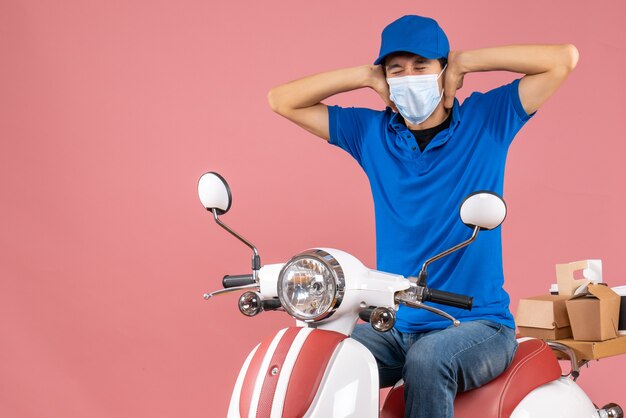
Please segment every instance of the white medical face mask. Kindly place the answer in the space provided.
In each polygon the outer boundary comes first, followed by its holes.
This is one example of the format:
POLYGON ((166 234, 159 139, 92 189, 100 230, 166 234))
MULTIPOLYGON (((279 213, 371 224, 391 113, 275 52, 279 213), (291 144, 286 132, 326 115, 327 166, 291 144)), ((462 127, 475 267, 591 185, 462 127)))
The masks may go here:
POLYGON ((396 106, 400 114, 410 123, 416 125, 421 123, 427 119, 434 111, 443 96, 443 91, 439 91, 438 79, 446 68, 445 66, 439 74, 433 74, 406 76, 401 77, 387 78, 387 82, 390 89, 390 98, 396 106))

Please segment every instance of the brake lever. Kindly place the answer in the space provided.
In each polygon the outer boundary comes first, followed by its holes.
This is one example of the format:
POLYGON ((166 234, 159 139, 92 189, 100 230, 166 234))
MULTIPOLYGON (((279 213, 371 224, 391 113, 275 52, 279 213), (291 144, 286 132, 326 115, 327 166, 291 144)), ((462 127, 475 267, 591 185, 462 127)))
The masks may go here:
POLYGON ((456 327, 460 325, 460 321, 456 319, 452 316, 444 311, 434 307, 425 304, 419 301, 415 300, 406 299, 400 296, 395 297, 396 302, 405 304, 405 305, 416 308, 421 308, 446 318, 452 321, 453 325, 456 327))
POLYGON ((202 296, 205 300, 209 300, 211 297, 216 296, 223 294, 241 290, 253 289, 260 290, 260 287, 258 283, 257 283, 246 285, 234 287, 222 289, 210 293, 206 293, 202 296))

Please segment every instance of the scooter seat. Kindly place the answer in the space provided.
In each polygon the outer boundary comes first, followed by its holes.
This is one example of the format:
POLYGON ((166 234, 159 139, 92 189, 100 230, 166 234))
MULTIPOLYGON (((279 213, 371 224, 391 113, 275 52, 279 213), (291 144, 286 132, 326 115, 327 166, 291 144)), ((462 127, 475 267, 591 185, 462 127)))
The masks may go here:
MULTIPOLYGON (((531 339, 519 343, 517 351, 511 364, 499 377, 479 388, 457 394, 454 406, 454 416, 458 418, 502 418, 509 417, 520 402, 529 392, 542 385, 559 378, 561 374, 561 368, 555 356, 550 348, 543 340, 531 339)), ((404 396, 403 385, 393 387, 386 398, 380 414, 380 418, 404 418, 404 396)))

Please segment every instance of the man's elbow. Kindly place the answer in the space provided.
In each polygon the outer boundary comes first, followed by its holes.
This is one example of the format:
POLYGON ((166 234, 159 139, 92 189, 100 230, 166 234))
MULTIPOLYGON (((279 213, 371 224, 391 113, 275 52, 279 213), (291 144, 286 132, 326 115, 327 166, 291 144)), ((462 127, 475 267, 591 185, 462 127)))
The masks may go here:
POLYGON ((552 74, 555 80, 559 80, 559 83, 566 79, 576 66, 578 62, 579 56, 578 49, 572 44, 563 44, 558 46, 558 49, 554 51, 554 61, 548 71, 548 73, 552 74))
POLYGON ((564 66, 570 73, 576 66, 578 62, 579 58, 579 53, 577 48, 572 44, 563 45, 564 52, 563 56, 564 66))
POLYGON ((268 92, 267 97, 268 103, 272 111, 274 111, 274 112, 282 115, 284 112, 282 104, 275 90, 277 89, 273 88, 268 92))

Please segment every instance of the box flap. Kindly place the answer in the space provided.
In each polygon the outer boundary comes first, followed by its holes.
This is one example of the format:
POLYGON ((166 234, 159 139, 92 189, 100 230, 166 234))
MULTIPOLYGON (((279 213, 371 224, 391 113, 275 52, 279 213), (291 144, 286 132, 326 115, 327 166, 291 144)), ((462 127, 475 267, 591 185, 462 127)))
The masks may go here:
POLYGON ((587 287, 588 292, 592 295, 596 297, 601 300, 619 300, 620 296, 614 291, 607 286, 590 284, 587 287))
POLYGON ((584 290, 572 296, 571 296, 570 300, 573 300, 585 298, 597 299, 597 297, 596 297, 588 291, 588 285, 587 285, 584 290))
POLYGON ((581 291, 575 295, 571 297, 571 300, 577 299, 585 297, 594 298, 602 300, 610 300, 619 298, 619 295, 607 286, 599 284, 590 283, 581 291))

